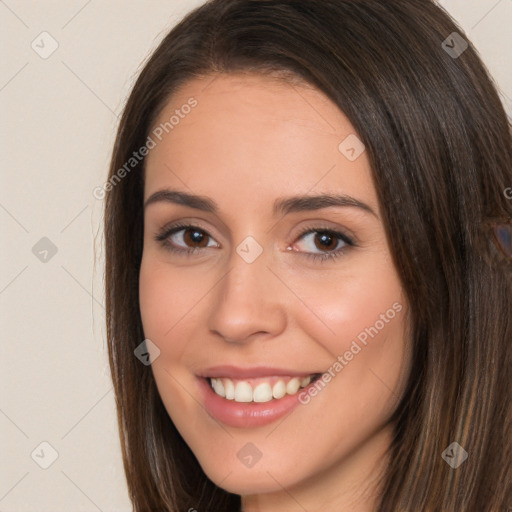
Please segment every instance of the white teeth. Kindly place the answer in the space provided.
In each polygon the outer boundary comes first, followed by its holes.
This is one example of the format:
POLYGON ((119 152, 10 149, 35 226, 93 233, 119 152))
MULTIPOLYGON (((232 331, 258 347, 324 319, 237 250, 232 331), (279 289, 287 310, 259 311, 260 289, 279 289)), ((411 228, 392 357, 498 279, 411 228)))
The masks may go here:
POLYGON ((222 397, 226 397, 226 394, 224 386, 221 379, 219 378, 215 378, 211 379, 212 386, 215 392, 222 397))
POLYGON ((247 382, 243 381, 237 383, 235 387, 235 401, 240 402, 249 402, 253 401, 253 391, 251 385, 247 382))
POLYGON ((280 379, 275 382, 275 378, 271 378, 274 383, 272 387, 270 379, 266 382, 260 382, 253 388, 249 382, 245 381, 239 381, 235 382, 228 378, 210 378, 211 386, 216 394, 226 399, 244 403, 253 402, 267 402, 273 399, 280 399, 287 395, 293 395, 301 388, 308 386, 312 380, 312 376, 308 376, 301 378, 297 377, 280 379))
POLYGON ((300 387, 305 387, 310 384, 311 380, 311 376, 307 376, 309 377, 306 377, 301 380, 300 387))
POLYGON ((278 382, 274 384, 273 389, 273 396, 275 399, 279 399, 285 396, 286 394, 286 386, 283 380, 279 380, 278 382))
POLYGON ((254 388, 253 395, 253 402, 267 402, 273 399, 272 389, 269 383, 261 383, 254 388))
MULTIPOLYGON (((224 382, 223 382, 225 390, 225 398, 229 400, 234 400, 235 398, 235 388, 233 382, 229 379, 224 379, 224 382)), ((222 379, 217 379, 220 380, 222 379)))
POLYGON ((293 378, 287 383, 286 388, 287 393, 291 395, 296 393, 300 387, 300 380, 297 378, 293 378))

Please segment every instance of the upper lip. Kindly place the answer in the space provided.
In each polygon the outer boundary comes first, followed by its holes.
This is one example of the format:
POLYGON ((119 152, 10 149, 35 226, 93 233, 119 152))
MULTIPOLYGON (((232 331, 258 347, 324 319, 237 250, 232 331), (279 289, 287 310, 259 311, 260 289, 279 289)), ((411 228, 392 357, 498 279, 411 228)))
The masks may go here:
POLYGON ((228 365, 224 365, 220 366, 215 366, 207 368, 197 374, 199 376, 205 378, 216 378, 223 377, 235 379, 254 378, 262 377, 279 376, 304 377, 314 374, 318 372, 298 372, 293 370, 273 367, 261 366, 245 367, 245 368, 228 365))

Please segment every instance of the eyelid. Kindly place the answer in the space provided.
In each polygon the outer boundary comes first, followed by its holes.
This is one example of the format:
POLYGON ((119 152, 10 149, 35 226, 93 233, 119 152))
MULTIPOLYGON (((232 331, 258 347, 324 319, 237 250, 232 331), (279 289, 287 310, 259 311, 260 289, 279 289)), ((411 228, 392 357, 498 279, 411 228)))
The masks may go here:
POLYGON ((347 228, 343 226, 323 220, 312 220, 314 221, 309 221, 296 230, 294 230, 294 233, 291 238, 292 239, 288 245, 298 240, 305 235, 311 232, 328 232, 341 235, 347 239, 347 243, 356 246, 360 244, 355 234, 347 228))
MULTIPOLYGON (((342 241, 344 244, 349 246, 354 245, 353 241, 346 235, 342 232, 336 230, 330 229, 316 228, 311 229, 307 229, 302 233, 298 236, 297 240, 302 240, 308 235, 314 234, 325 233, 331 234, 335 238, 342 241)), ((332 251, 325 251, 328 252, 334 252, 332 251)))
POLYGON ((165 233, 169 234, 173 232, 179 231, 180 229, 193 228, 197 228, 206 233, 209 237, 213 239, 220 244, 217 238, 221 238, 211 234, 212 229, 203 224, 201 220, 184 218, 186 219, 180 219, 180 220, 167 223, 161 228, 157 232, 161 234, 165 233))
POLYGON ((170 241, 170 237, 181 231, 185 231, 188 229, 193 229, 204 232, 206 237, 214 241, 218 245, 212 248, 221 248, 221 245, 209 232, 209 230, 201 226, 199 222, 176 221, 178 222, 172 222, 165 225, 154 236, 154 240, 161 244, 166 249, 171 252, 187 256, 193 253, 201 252, 201 249, 210 249, 213 247, 183 247, 175 244, 170 241))
POLYGON ((299 235, 295 237, 295 241, 290 245, 287 246, 287 250, 293 250, 298 253, 307 257, 314 259, 318 258, 324 260, 340 256, 346 253, 350 249, 358 245, 353 240, 343 232, 337 229, 316 227, 304 228, 299 235), (314 251, 302 251, 293 249, 293 245, 302 240, 307 236, 312 234, 315 235, 321 233, 327 233, 333 237, 337 241, 336 246, 342 241, 342 246, 331 250, 323 250, 319 249, 318 252, 314 251))

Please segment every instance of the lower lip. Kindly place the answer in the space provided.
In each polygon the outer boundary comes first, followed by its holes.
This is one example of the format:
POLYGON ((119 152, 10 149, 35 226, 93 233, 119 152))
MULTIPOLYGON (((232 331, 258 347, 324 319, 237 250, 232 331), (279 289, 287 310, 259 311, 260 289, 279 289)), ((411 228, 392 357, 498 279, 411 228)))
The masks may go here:
POLYGON ((280 399, 274 399, 268 402, 260 403, 251 402, 247 403, 238 402, 226 399, 216 394, 211 387, 209 381, 204 378, 199 378, 202 396, 204 405, 209 415, 219 422, 233 427, 246 428, 263 426, 271 423, 287 415, 299 405, 298 394, 307 388, 301 388, 295 395, 287 395, 280 399))

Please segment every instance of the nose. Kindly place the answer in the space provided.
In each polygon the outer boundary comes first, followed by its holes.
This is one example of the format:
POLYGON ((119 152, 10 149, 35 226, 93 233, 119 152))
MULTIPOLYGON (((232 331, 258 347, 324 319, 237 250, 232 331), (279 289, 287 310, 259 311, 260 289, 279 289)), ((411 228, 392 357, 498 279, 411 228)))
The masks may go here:
POLYGON ((268 267, 268 259, 265 255, 265 251, 255 262, 247 263, 234 250, 229 262, 228 271, 215 288, 215 292, 212 296, 211 308, 208 321, 210 331, 219 335, 228 343, 245 343, 255 338, 264 337, 271 338, 277 336, 285 329, 287 320, 283 286, 268 267))

